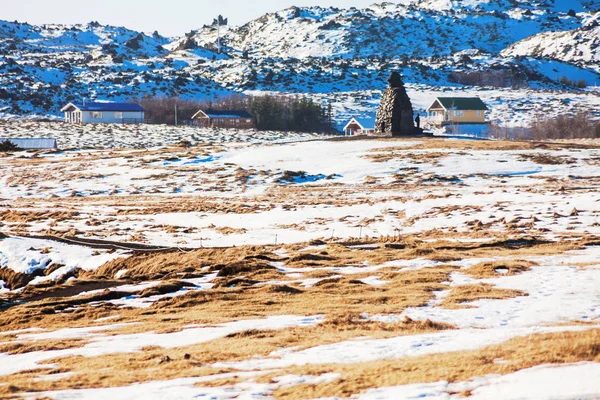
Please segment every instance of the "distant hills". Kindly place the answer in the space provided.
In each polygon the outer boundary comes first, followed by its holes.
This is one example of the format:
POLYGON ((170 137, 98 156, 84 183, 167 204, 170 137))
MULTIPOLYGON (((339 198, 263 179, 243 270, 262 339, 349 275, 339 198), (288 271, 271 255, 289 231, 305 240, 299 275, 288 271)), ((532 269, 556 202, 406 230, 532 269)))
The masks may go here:
POLYGON ((58 115, 62 104, 81 97, 122 100, 146 96, 180 96, 186 98, 211 98, 237 92, 260 91, 291 93, 318 93, 323 100, 333 93, 383 89, 390 70, 401 70, 406 82, 431 86, 478 85, 520 88, 572 89, 560 82, 561 78, 593 84, 600 79, 600 2, 593 0, 488 0, 453 1, 445 0, 417 0, 400 3, 382 3, 362 9, 348 8, 295 7, 269 14, 238 27, 221 26, 221 48, 217 47, 217 26, 205 26, 180 38, 166 38, 157 33, 142 33, 120 27, 104 26, 94 22, 84 25, 32 25, 16 22, 0 21, 0 115, 58 115))

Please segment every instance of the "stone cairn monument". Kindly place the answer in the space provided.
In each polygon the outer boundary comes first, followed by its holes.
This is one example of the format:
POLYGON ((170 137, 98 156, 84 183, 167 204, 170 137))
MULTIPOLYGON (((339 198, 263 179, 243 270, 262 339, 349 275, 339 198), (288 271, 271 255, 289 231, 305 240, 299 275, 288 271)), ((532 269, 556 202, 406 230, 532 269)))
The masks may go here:
POLYGON ((398 136, 409 136, 422 133, 422 130, 415 128, 413 110, 411 102, 406 92, 403 81, 397 72, 392 72, 388 80, 389 85, 382 97, 381 103, 376 115, 376 124, 375 128, 377 133, 390 134, 395 137, 398 136))

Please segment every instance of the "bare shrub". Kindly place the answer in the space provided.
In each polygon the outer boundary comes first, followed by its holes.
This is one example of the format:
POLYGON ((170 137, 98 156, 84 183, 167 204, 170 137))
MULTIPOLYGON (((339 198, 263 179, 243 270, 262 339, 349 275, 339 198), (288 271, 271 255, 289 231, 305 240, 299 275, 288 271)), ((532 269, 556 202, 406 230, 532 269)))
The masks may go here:
POLYGON ((476 71, 452 71, 449 75, 449 81, 455 83, 474 86, 510 87, 527 87, 527 76, 525 72, 512 68, 503 68, 501 69, 491 69, 476 71))
POLYGON ((525 127, 506 127, 500 126, 496 124, 490 124, 489 129, 490 137, 495 139, 506 140, 517 140, 521 141, 530 139, 530 129, 525 127))
POLYGON ((563 75, 560 80, 560 84, 561 83, 567 86, 578 88, 582 89, 587 87, 587 83, 585 80, 581 79, 576 81, 569 78, 563 75))
POLYGON ((545 139, 564 139, 587 138, 596 138, 600 137, 600 123, 591 119, 590 115, 584 112, 580 112, 574 115, 562 115, 556 118, 543 120, 534 122, 531 126, 530 133, 530 138, 534 140, 545 139))
POLYGON ((564 139, 600 138, 600 122, 593 119, 589 113, 584 112, 580 112, 574 115, 564 115, 554 118, 536 120, 528 127, 503 127, 492 123, 489 128, 490 137, 503 140, 531 140, 564 139))

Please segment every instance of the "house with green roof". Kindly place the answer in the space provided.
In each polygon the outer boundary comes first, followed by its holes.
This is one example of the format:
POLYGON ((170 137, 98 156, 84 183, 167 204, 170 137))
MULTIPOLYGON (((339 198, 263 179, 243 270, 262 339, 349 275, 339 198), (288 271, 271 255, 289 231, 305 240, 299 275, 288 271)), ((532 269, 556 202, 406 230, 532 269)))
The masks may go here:
POLYGON ((489 109, 479 97, 437 97, 427 110, 429 122, 443 126, 448 125, 471 124, 486 124, 486 113, 489 109))

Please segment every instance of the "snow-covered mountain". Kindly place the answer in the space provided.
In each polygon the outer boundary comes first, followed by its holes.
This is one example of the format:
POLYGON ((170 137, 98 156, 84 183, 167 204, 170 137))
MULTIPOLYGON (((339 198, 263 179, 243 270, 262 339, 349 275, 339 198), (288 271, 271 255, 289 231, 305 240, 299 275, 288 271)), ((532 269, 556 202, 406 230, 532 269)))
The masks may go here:
POLYGON ((599 0, 453 0, 405 0, 400 3, 381 3, 363 9, 351 8, 294 7, 265 15, 242 26, 220 28, 221 52, 217 43, 218 27, 205 26, 180 38, 166 38, 156 33, 146 34, 119 27, 105 26, 93 22, 86 25, 51 25, 35 26, 24 23, 0 21, 0 115, 57 115, 62 104, 83 97, 121 100, 146 96, 180 96, 186 98, 205 98, 245 91, 262 91, 296 93, 317 93, 321 99, 340 92, 381 90, 385 85, 385 79, 391 70, 401 70, 407 83, 435 86, 475 85, 567 89, 557 80, 563 75, 572 80, 596 81, 600 72, 598 42, 599 0))
MULTIPOLYGON (((569 10, 557 11, 546 2, 496 1, 492 2, 476 1, 464 2, 436 1, 438 7, 430 0, 403 5, 383 3, 360 10, 353 8, 342 10, 334 8, 292 8, 264 16, 241 27, 228 30, 224 35, 223 42, 234 52, 248 51, 250 56, 259 58, 270 57, 288 58, 329 57, 358 58, 384 55, 389 58, 403 57, 418 58, 450 55, 462 50, 476 49, 484 53, 495 54, 514 43, 539 32, 574 29, 580 27, 585 14, 569 15, 569 10)), ((216 28, 206 27, 197 32, 195 39, 199 45, 210 46, 216 41, 216 28)), ((585 9, 577 0, 571 5, 581 11, 585 9)))
POLYGON ((554 59, 592 69, 600 72, 600 11, 585 21, 582 27, 570 31, 548 32, 544 32, 525 39, 518 42, 509 47, 501 53, 504 57, 519 56, 554 59))

